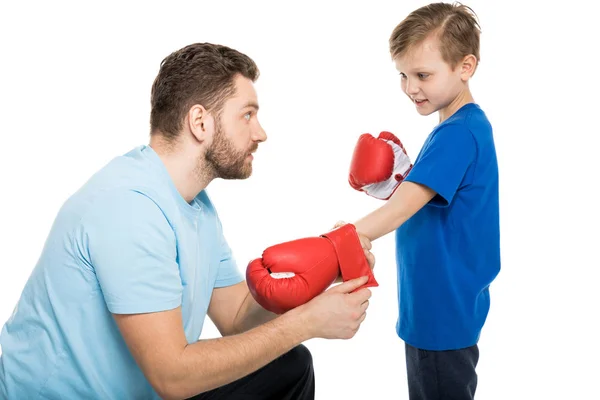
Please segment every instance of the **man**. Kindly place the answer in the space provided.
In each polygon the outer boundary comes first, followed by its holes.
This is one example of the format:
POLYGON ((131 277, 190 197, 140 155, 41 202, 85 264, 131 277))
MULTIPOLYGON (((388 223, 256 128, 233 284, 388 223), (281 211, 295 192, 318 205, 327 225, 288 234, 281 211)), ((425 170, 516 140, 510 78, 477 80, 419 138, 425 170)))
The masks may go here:
MULTIPOLYGON (((244 179, 251 175, 253 154, 267 137, 256 116, 259 106, 253 84, 260 73, 251 58, 225 46, 204 43, 189 45, 169 55, 162 63, 151 92, 151 138, 148 146, 141 146, 109 162, 64 204, 56 219, 38 263, 26 285, 13 314, 3 328, 0 338, 3 353, 0 359, 0 397, 12 399, 38 398, 135 399, 225 398, 308 399, 315 397, 311 354, 301 343, 311 338, 352 338, 364 319, 370 293, 369 289, 354 290, 366 284, 367 278, 349 280, 326 291, 306 303, 278 316, 259 307, 238 270, 222 231, 220 220, 205 190, 213 178, 244 179), (224 337, 198 341, 206 314, 224 337)), ((362 238, 370 266, 374 263, 369 243, 362 238)))

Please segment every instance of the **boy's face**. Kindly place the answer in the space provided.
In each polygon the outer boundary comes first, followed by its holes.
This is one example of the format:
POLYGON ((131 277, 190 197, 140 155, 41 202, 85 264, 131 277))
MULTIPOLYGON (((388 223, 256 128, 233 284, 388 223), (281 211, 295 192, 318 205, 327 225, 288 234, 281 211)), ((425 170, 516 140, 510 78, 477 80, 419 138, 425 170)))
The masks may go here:
POLYGON ((397 70, 400 72, 402 89, 415 105, 420 115, 428 115, 439 110, 442 114, 446 108, 451 107, 460 94, 465 89, 468 78, 461 74, 462 69, 460 63, 453 71, 449 64, 444 61, 440 52, 437 38, 431 36, 402 56, 394 59, 397 70))

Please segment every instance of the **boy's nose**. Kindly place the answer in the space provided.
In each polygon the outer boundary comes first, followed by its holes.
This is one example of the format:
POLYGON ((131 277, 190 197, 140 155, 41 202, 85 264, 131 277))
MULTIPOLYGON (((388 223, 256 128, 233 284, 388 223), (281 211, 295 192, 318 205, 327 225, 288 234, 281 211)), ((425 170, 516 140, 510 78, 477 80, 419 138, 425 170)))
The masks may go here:
POLYGON ((419 93, 419 88, 417 82, 413 80, 408 80, 406 84, 406 90, 405 90, 408 95, 415 95, 419 93))

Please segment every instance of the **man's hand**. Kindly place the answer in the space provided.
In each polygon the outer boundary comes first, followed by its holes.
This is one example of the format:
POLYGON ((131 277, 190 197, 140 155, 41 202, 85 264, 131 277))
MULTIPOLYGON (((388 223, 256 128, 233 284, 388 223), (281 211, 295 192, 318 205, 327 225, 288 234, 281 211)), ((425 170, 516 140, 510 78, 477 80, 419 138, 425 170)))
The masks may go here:
POLYGON ((311 330, 308 336, 329 339, 349 339, 353 337, 366 317, 366 313, 371 295, 370 289, 366 288, 353 292, 367 282, 367 277, 353 279, 332 287, 305 304, 289 312, 292 313, 301 313, 302 317, 306 322, 304 326, 311 330))

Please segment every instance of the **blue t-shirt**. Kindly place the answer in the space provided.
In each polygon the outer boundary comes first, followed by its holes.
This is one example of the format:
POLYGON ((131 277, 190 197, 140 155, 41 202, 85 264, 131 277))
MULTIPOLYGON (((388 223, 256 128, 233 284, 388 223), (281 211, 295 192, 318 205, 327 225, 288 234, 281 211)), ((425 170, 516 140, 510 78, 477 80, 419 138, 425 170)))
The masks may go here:
POLYGON ((200 336, 213 288, 233 285, 243 280, 223 234, 219 218, 207 194, 203 191, 190 203, 186 202, 176 189, 163 163, 151 147, 141 146, 113 160, 97 173, 63 205, 56 218, 40 258, 25 287, 12 316, 4 326, 0 335, 0 399, 148 399, 159 398, 148 383, 125 344, 111 313, 125 314, 157 312, 181 307, 185 333, 188 343, 196 342, 200 336))
POLYGON ((492 127, 484 113, 478 105, 471 103, 464 106, 434 129, 425 142, 406 180, 425 185, 438 193, 431 201, 396 230, 399 309, 397 333, 408 345, 426 350, 450 350, 468 347, 477 343, 490 307, 489 286, 500 271, 500 247, 498 169, 492 127))

